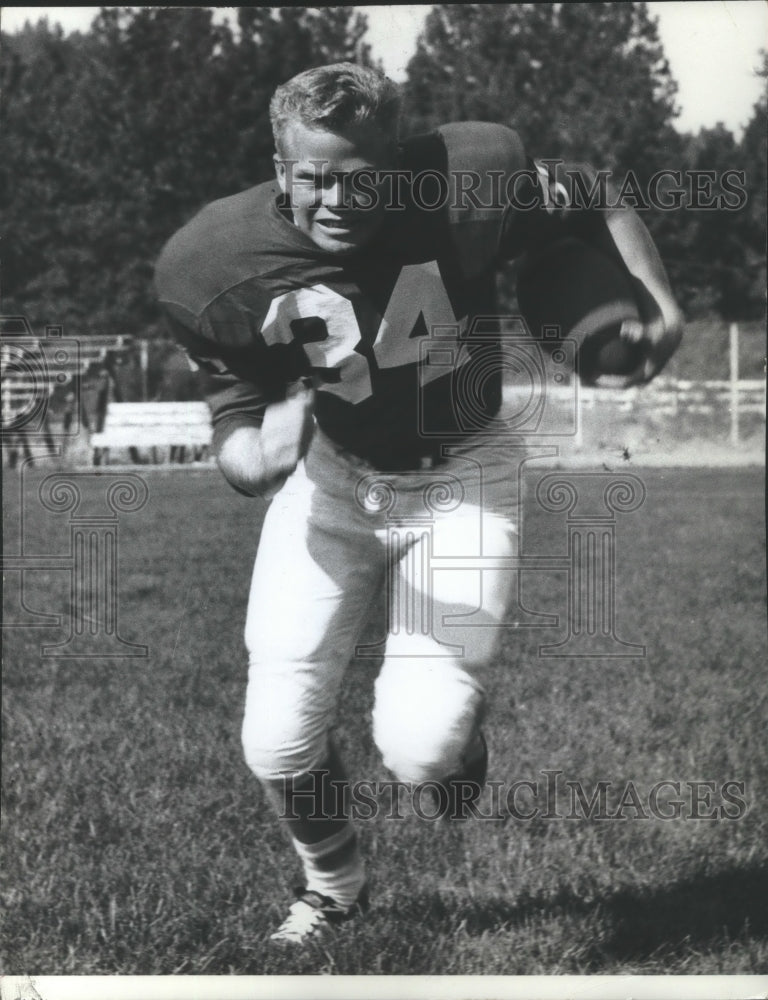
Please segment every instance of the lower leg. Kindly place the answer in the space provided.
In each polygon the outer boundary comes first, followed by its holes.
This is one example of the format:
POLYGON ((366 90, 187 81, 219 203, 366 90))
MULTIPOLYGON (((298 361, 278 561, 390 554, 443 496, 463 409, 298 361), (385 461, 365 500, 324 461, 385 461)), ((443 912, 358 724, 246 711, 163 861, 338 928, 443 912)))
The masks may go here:
POLYGON ((328 755, 322 764, 303 774, 262 781, 268 797, 288 832, 303 866, 306 889, 331 898, 343 906, 352 906, 357 899, 366 879, 355 832, 346 813, 348 782, 335 746, 330 740, 328 755))

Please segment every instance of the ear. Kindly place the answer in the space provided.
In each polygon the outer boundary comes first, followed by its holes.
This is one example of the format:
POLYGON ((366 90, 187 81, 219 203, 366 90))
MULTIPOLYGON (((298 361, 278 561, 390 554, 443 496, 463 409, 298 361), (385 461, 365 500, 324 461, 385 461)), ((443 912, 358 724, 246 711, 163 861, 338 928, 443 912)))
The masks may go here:
POLYGON ((276 176, 280 189, 283 194, 287 194, 287 173, 284 161, 276 151, 273 156, 273 162, 275 166, 276 176))

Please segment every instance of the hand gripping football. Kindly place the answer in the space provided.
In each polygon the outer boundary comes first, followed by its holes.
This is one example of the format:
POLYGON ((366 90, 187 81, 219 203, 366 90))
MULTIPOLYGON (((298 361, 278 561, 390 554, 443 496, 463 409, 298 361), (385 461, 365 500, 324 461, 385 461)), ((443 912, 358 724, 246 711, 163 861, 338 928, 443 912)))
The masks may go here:
POLYGON ((578 342, 577 367, 582 381, 590 383, 602 375, 629 376, 639 368, 645 357, 645 347, 637 341, 642 331, 642 323, 630 277, 621 268, 619 264, 598 250, 578 240, 569 238, 554 243, 524 259, 518 278, 517 292, 520 311, 534 337, 545 337, 544 328, 559 328, 561 339, 572 338, 578 342))

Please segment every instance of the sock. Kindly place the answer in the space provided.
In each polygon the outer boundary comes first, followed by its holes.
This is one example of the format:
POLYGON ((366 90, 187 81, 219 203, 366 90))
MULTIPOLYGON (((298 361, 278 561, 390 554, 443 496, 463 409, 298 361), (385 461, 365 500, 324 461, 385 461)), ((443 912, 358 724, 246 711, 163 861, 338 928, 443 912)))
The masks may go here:
POLYGON ((294 839, 294 847, 303 864, 306 888, 332 898, 345 908, 354 904, 365 882, 365 871, 354 830, 348 822, 346 827, 320 842, 311 844, 302 843, 294 839))
POLYGON ((304 869, 306 888, 332 898, 343 906, 352 906, 365 882, 364 864, 360 855, 356 835, 349 819, 345 814, 345 798, 346 776, 333 742, 330 740, 326 762, 304 774, 275 781, 265 781, 263 785, 287 830, 304 869))

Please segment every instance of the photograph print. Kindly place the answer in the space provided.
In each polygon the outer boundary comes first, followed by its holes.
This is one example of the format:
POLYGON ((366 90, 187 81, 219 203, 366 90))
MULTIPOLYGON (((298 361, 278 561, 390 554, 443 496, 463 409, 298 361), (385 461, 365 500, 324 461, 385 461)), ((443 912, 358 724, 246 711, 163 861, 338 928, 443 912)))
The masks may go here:
POLYGON ((2 997, 57 999, 69 978, 151 976, 167 996, 186 995, 199 976, 227 976, 227 990, 252 996, 276 977, 369 977, 373 992, 447 976, 466 995, 521 995, 516 977, 559 977, 574 990, 589 977, 631 977, 636 996, 649 976, 697 977, 719 996, 754 996, 767 987, 768 931, 765 566, 766 10, 762 4, 599 2, 367 6, 4 8, 1 331, 3 491, 2 997))

